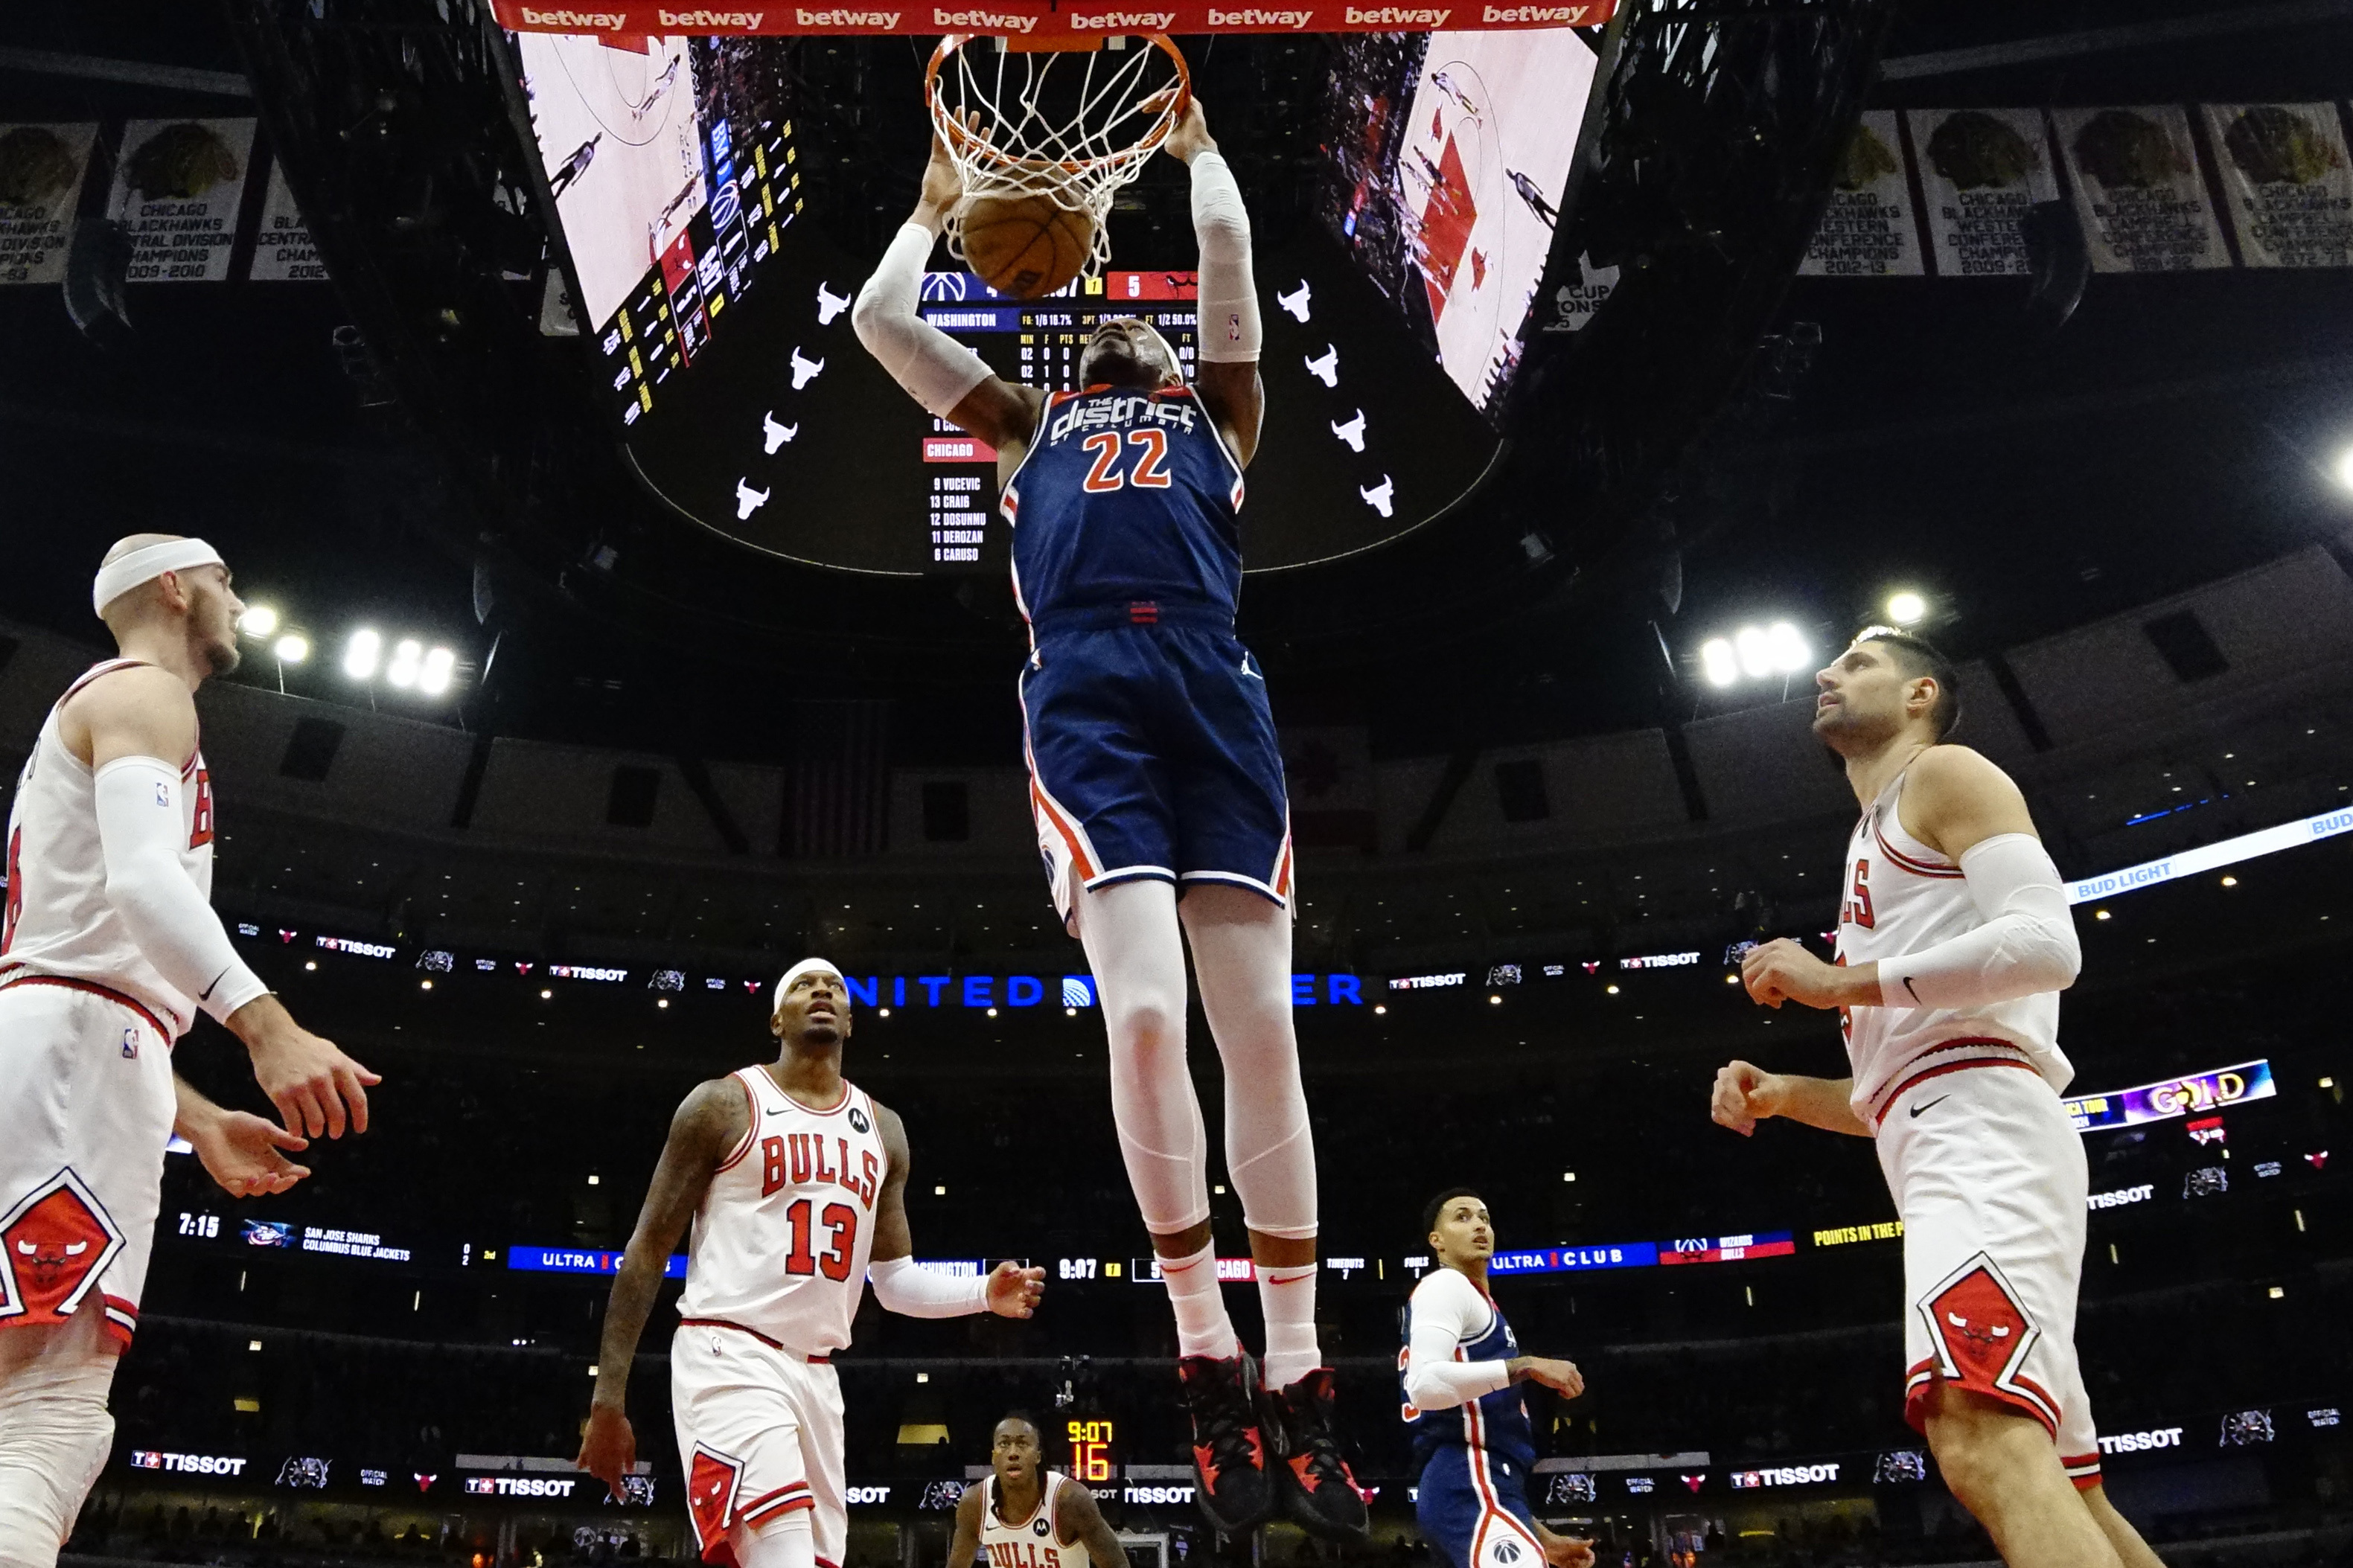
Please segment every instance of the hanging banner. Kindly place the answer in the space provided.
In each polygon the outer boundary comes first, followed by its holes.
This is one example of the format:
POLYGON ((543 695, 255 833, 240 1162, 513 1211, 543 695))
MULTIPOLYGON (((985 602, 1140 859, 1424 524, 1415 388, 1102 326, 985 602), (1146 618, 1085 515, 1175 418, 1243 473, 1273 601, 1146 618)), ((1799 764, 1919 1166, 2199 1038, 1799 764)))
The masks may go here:
POLYGON ((129 231, 133 248, 127 281, 224 281, 227 277, 257 121, 249 119, 131 121, 126 126, 108 212, 129 231))
POLYGON ((2059 197, 2041 113, 2036 110, 1970 109, 1903 111, 1916 153, 1936 273, 1948 277, 2025 274, 2030 268, 2021 220, 2029 205, 2059 197))
POLYGON ((0 124, 0 284, 56 284, 63 279, 73 221, 98 127, 93 123, 0 124))
POLYGON ((248 277, 256 281, 325 280, 328 276, 281 170, 273 158, 248 277))
POLYGON ((1835 167, 1830 198, 1799 270, 1801 275, 1854 277, 1922 276, 1925 268, 1896 110, 1864 110, 1835 167))
POLYGON ((2052 111, 2071 169, 2073 193, 2094 270, 2102 272, 2175 271, 2227 268, 2232 264, 2204 182, 2186 111, 2177 104, 2136 107, 2058 109, 2052 111))
POLYGON ((1092 40, 1151 32, 1179 34, 1418 32, 1599 26, 1610 20, 1617 0, 1572 0, 1563 3, 1456 5, 1422 8, 1389 5, 1305 4, 1284 8, 1221 4, 1215 0, 1173 0, 1146 11, 1096 4, 1052 5, 1028 0, 996 5, 902 5, 892 9, 767 5, 756 8, 718 9, 645 0, 602 0, 593 6, 540 4, 533 0, 491 0, 498 24, 511 31, 601 35, 716 35, 923 36, 955 32, 1017 37, 1028 42, 1071 38, 1092 40))
POLYGON ((2263 105, 2208 104, 2202 110, 2242 263, 2251 268, 2315 268, 2353 266, 2353 162, 2336 105, 2325 102, 2263 105))

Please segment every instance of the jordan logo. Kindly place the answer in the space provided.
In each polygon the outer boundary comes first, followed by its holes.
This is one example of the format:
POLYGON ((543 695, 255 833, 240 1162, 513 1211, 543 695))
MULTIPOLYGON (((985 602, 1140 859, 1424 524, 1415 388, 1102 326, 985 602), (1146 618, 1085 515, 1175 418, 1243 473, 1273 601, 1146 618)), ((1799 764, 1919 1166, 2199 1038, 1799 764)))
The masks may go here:
POLYGON ((121 1236, 79 1178, 67 1168, 9 1211, 0 1226, 0 1319, 22 1317, 35 1322, 62 1322, 69 1317, 124 1245, 121 1236))

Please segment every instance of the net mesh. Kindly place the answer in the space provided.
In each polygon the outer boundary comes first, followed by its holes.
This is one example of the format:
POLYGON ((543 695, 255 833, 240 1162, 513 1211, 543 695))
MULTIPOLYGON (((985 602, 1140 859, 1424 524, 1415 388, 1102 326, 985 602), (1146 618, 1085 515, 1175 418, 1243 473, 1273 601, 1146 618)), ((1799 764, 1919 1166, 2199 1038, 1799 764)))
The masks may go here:
POLYGON ((1133 181, 1172 129, 1186 105, 1189 79, 1182 56, 1165 35, 1105 41, 1126 48, 1029 52, 1008 49, 999 38, 951 36, 941 42, 932 62, 927 94, 933 123, 962 177, 965 197, 945 226, 951 252, 963 259, 962 216, 975 197, 1041 196, 1092 219, 1092 242, 1082 275, 1097 278, 1109 258, 1106 218, 1117 192, 1133 181))

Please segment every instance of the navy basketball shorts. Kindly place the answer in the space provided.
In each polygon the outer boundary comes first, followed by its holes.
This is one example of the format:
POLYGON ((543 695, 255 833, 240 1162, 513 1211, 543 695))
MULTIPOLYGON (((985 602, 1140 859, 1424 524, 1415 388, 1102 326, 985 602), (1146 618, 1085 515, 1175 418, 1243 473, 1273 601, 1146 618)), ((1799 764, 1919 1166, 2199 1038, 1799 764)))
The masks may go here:
POLYGON ((1019 682, 1033 813, 1054 902, 1071 930, 1081 890, 1151 878, 1186 887, 1216 882, 1245 887, 1288 909, 1293 894, 1292 847, 1282 762, 1264 682, 1253 658, 1228 627, 1165 618, 1156 624, 1132 624, 1122 608, 1119 617, 1041 632, 1019 682))
POLYGON ((1525 1468, 1518 1460, 1483 1449, 1451 1445, 1440 1447, 1423 1467, 1416 1495, 1416 1517, 1424 1540, 1453 1568, 1544 1568, 1543 1552, 1525 1498, 1525 1468))

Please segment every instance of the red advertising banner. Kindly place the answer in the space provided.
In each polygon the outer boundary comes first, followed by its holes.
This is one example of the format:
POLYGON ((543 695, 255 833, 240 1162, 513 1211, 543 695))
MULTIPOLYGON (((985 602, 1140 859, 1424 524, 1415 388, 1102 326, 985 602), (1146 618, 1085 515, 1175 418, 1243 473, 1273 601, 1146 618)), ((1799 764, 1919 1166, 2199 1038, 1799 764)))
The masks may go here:
POLYGON ((1155 33, 1195 35, 1263 33, 1417 32, 1590 26, 1609 22, 1617 0, 1583 0, 1571 4, 1498 4, 1486 0, 1419 7, 1321 1, 1292 5, 1230 5, 1178 0, 1150 9, 1083 5, 1044 9, 1021 5, 908 5, 864 9, 826 5, 749 4, 733 10, 644 0, 570 0, 566 5, 528 0, 493 0, 493 12, 501 25, 513 31, 620 36, 723 35, 927 35, 965 32, 1043 41, 1155 33))

